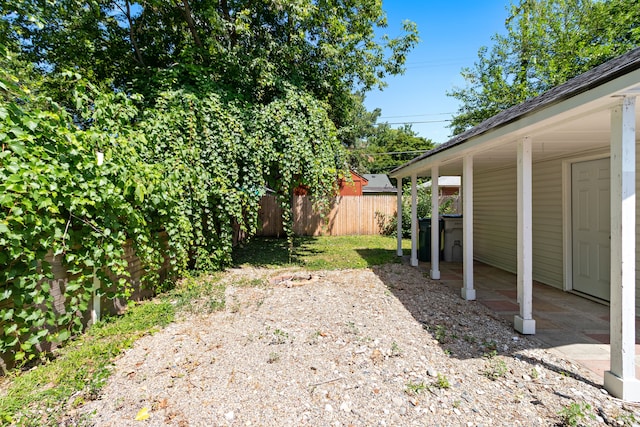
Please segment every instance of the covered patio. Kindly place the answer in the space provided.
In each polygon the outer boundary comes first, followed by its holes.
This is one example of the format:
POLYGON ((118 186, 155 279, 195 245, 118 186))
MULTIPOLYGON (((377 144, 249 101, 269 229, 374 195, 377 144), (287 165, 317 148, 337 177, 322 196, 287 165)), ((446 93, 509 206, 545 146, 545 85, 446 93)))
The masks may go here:
MULTIPOLYGON (((401 212, 402 183, 407 178, 411 183, 412 252, 410 264, 418 267, 417 178, 430 178, 432 183, 431 230, 439 230, 438 178, 443 175, 462 176, 463 229, 460 292, 464 300, 486 299, 475 261, 513 274, 515 279, 497 294, 509 297, 514 329, 523 334, 539 334, 550 326, 542 316, 546 308, 557 311, 568 321, 577 318, 570 313, 593 309, 582 307, 573 300, 570 308, 553 300, 568 292, 582 295, 585 300, 598 301, 608 313, 610 355, 604 377, 605 388, 614 396, 631 401, 640 401, 640 383, 636 375, 636 310, 638 306, 636 270, 640 253, 637 249, 637 169, 636 147, 638 143, 636 123, 640 118, 640 108, 636 108, 636 98, 640 93, 640 48, 597 67, 537 97, 506 110, 392 171, 390 176, 397 179, 399 216, 401 212), (539 298, 549 287, 559 291, 545 302, 539 298)), ((429 277, 434 280, 445 280, 436 248, 441 248, 440 233, 434 231, 430 237, 432 259, 429 264, 429 277)), ((594 328, 592 338, 607 335, 599 328, 594 328)))
MULTIPOLYGON (((561 353, 590 370, 594 375, 594 379, 602 378, 610 363, 610 324, 609 307, 601 303, 533 281, 533 304, 537 327, 535 338, 544 348, 561 353)), ((480 262, 475 262, 474 267, 477 302, 492 310, 496 316, 510 322, 519 310, 516 298, 516 275, 480 262)), ((463 281, 462 264, 443 262, 441 266, 441 284, 457 292, 461 288, 463 281)), ((636 376, 640 376, 640 319, 636 318, 636 376)), ((431 267, 430 263, 421 263, 418 268, 428 273, 431 267)))

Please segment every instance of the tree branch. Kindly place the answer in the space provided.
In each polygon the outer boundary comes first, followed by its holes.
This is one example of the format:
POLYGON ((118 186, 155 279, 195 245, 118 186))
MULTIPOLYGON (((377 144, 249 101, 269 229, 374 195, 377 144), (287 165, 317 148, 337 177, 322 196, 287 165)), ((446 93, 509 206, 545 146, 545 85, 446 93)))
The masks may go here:
MULTIPOLYGON (((203 47, 202 43, 197 33, 195 23, 191 11, 190 5, 188 0, 182 0, 182 4, 184 7, 183 12, 191 33, 194 39, 196 45, 201 48, 203 47)), ((178 0, 176 0, 179 6, 178 0)))
POLYGON ((130 6, 129 0, 125 0, 126 10, 122 8, 118 2, 115 3, 116 7, 124 14, 128 22, 129 26, 129 34, 132 45, 134 49, 135 57, 136 62, 140 64, 141 66, 145 66, 145 64, 140 50, 135 37, 134 26, 133 21, 131 17, 130 6))

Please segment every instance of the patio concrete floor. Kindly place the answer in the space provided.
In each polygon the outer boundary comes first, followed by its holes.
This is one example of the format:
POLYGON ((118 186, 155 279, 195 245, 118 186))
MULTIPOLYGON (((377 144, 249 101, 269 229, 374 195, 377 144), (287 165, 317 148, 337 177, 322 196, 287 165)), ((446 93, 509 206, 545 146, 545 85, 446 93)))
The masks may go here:
MULTIPOLYGON (((609 306, 576 294, 560 290, 534 281, 533 288, 533 317, 536 322, 536 331, 535 338, 550 350, 556 351, 582 365, 594 373, 602 385, 604 372, 610 368, 609 323, 609 306)), ((514 316, 520 312, 517 304, 516 275, 476 261, 474 265, 474 283, 477 301, 492 310, 499 316, 513 323, 514 316)), ((453 290, 459 295, 463 284, 462 263, 440 262, 441 278, 440 282, 453 290)), ((639 318, 636 316, 636 377, 640 378, 640 327, 639 318)), ((430 263, 420 262, 419 268, 428 275, 430 263)))

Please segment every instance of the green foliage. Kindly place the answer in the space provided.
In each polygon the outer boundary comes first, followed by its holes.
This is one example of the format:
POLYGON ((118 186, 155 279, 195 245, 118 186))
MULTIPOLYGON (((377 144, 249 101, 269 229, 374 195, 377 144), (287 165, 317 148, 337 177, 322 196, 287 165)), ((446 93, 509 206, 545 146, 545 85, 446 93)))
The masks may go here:
MULTIPOLYGON (((402 231, 404 239, 410 237, 411 233, 411 183, 404 184, 402 200, 402 231)), ((420 219, 431 217, 432 204, 431 203, 431 188, 427 187, 417 187, 417 201, 416 205, 417 211, 417 217, 420 219)), ((377 221, 382 233, 388 236, 397 236, 397 215, 388 216, 377 213, 377 221)), ((453 197, 447 197, 440 201, 439 210, 439 214, 447 214, 456 213, 453 197)))
POLYGON ((175 274, 188 267, 201 271, 217 270, 230 264, 234 231, 251 235, 257 228, 258 201, 267 186, 275 191, 285 213, 285 227, 290 250, 293 246, 291 195, 296 186, 306 186, 318 209, 326 207, 338 177, 345 174, 345 153, 337 134, 357 105, 353 92, 383 86, 385 75, 402 73, 407 51, 418 41, 415 24, 404 22, 402 36, 377 38, 375 29, 387 25, 381 2, 340 1, 222 2, 214 9, 205 2, 160 2, 153 0, 132 3, 126 0, 0 2, 0 187, 0 351, 22 362, 34 357, 36 345, 48 341, 62 342, 81 331, 96 277, 111 296, 130 294, 124 251, 125 243, 130 242, 144 269, 144 282, 156 286, 158 268, 168 259, 175 274), (53 276, 48 253, 68 271, 71 278, 63 287, 64 308, 55 310, 49 287, 53 276), (96 153, 104 153, 104 164, 97 165, 96 153))
POLYGON ((577 426, 588 419, 594 420, 595 418, 591 405, 586 403, 580 403, 574 402, 562 408, 558 413, 562 419, 563 425, 572 426, 577 426))
POLYGON ((146 303, 133 307, 123 316, 107 319, 91 327, 85 336, 61 350, 55 359, 27 372, 15 372, 5 380, 9 382, 6 392, 0 402, 0 424, 10 424, 30 426, 59 425, 59 417, 66 408, 59 402, 66 402, 74 395, 76 401, 94 399, 109 375, 112 361, 122 350, 130 347, 136 339, 153 332, 172 321, 174 314, 173 306, 168 302, 161 303, 146 303))
POLYGON ((410 125, 406 125, 402 128, 396 129, 391 128, 388 124, 384 123, 378 126, 375 133, 367 140, 367 144, 366 151, 371 158, 367 166, 370 173, 381 173, 385 174, 411 160, 420 154, 434 148, 435 144, 431 140, 420 137, 412 130, 410 125))
MULTIPOLYGON (((0 280, 3 288, 0 297, 0 351, 21 363, 35 356, 36 345, 46 341, 64 341, 83 329, 82 316, 87 310, 93 287, 93 280, 96 276, 106 288, 115 290, 110 296, 128 294, 126 263, 123 258, 125 243, 130 240, 147 273, 144 280, 154 280, 165 256, 179 263, 182 248, 174 236, 178 232, 170 220, 177 212, 177 194, 163 179, 164 171, 156 166, 140 162, 135 141, 124 132, 112 133, 114 123, 128 120, 131 111, 126 103, 116 103, 117 94, 93 103, 91 110, 85 117, 96 124, 88 130, 79 129, 70 115, 53 103, 48 103, 48 109, 41 109, 38 104, 47 104, 46 100, 36 99, 30 104, 30 93, 11 83, 17 78, 5 71, 0 80, 6 88, 6 97, 11 100, 0 106, 0 280), (49 282, 54 278, 47 254, 60 261, 70 276, 63 288, 64 309, 55 308, 49 282), (159 232, 165 225, 170 238, 168 245, 163 242, 159 232), (106 163, 100 167, 96 160, 96 151, 104 152, 106 163), (111 109, 115 104, 123 107, 118 111, 111 109)), ((83 97, 99 95, 76 81, 78 106, 83 106, 83 97)))
POLYGON ((458 134, 509 107, 518 104, 633 48, 640 44, 640 9, 635 0, 546 0, 540 1, 520 0, 510 6, 510 15, 505 24, 506 33, 493 36, 494 45, 490 48, 483 47, 478 50, 478 60, 473 67, 464 68, 461 73, 467 83, 466 87, 453 89, 449 94, 462 103, 451 124, 453 135, 458 134))
POLYGON ((489 379, 494 381, 505 376, 508 370, 508 368, 505 361, 500 358, 495 350, 494 350, 489 353, 485 354, 486 362, 485 370, 483 371, 483 375, 489 379))

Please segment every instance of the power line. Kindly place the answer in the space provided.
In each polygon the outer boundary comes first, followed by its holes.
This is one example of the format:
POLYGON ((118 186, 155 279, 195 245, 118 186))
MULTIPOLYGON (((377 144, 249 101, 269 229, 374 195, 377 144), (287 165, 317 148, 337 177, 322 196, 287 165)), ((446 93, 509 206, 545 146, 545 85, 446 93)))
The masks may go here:
POLYGON ((449 113, 431 113, 408 115, 383 116, 379 117, 379 119, 397 118, 412 117, 434 116, 445 115, 451 115, 456 113, 451 112, 449 113))
POLYGON ((422 121, 417 121, 397 122, 389 122, 379 123, 382 124, 396 125, 407 124, 416 124, 435 123, 452 122, 451 118, 446 120, 442 120, 422 121))
MULTIPOLYGON (((402 154, 421 154, 426 152, 430 150, 426 149, 424 150, 419 150, 403 151, 381 152, 366 152, 360 154, 371 155, 381 155, 402 154)), ((357 149, 350 149, 350 151, 360 151, 364 149, 359 149, 355 148, 357 149)))

